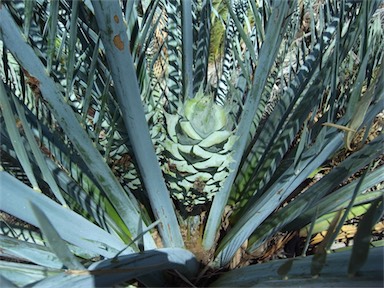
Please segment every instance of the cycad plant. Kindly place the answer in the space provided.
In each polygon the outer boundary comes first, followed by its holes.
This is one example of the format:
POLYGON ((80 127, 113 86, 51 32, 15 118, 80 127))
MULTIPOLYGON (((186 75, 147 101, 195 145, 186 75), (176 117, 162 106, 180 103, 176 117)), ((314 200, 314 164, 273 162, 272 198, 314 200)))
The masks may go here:
POLYGON ((346 274, 367 273, 358 280, 375 285, 382 272, 374 263, 383 256, 381 249, 369 254, 371 228, 381 219, 383 212, 382 120, 384 71, 383 66, 383 9, 379 1, 277 1, 229 0, 221 2, 206 0, 15 1, 0 1, 1 99, 1 161, 0 184, 2 219, 0 278, 7 285, 46 287, 136 285, 154 286, 187 285, 246 286, 250 285, 311 285, 308 275, 347 282, 346 274), (271 239, 279 239, 281 248, 300 230, 307 232, 304 257, 318 220, 328 219, 327 234, 312 258, 296 258, 257 265, 270 251, 271 239), (352 250, 327 256, 343 222, 363 209, 352 250), (323 269, 325 262, 331 265, 347 265, 348 270, 323 269), (224 38, 224 45, 213 47, 216 38, 224 38))

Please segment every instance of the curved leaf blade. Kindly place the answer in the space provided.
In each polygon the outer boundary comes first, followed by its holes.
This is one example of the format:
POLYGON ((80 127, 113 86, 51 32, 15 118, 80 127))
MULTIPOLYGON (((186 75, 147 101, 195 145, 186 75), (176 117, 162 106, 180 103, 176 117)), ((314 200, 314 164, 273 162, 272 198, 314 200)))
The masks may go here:
POLYGON ((356 276, 356 275, 364 265, 368 257, 369 253, 372 253, 369 248, 370 246, 371 235, 371 231, 373 226, 383 214, 384 210, 383 199, 381 198, 373 202, 368 210, 361 220, 360 220, 356 234, 354 238, 354 244, 352 248, 352 254, 349 262, 348 269, 348 274, 352 276, 356 276))
MULTIPOLYGON (((261 48, 259 56, 259 64, 255 72, 252 88, 248 95, 239 128, 236 133, 238 139, 236 145, 237 149, 233 153, 234 162, 230 166, 230 170, 237 171, 244 153, 248 134, 254 118, 270 69, 271 68, 282 39, 282 31, 281 26, 284 22, 285 17, 289 14, 290 8, 288 3, 284 1, 278 1, 273 4, 275 5, 270 19, 272 19, 268 24, 266 40, 261 48)), ((216 236, 220 223, 223 212, 228 200, 232 185, 237 174, 233 171, 227 178, 222 188, 214 197, 204 232, 203 243, 203 247, 207 250, 214 246, 216 236)), ((240 247, 244 241, 238 243, 238 247, 240 247)))
MULTIPOLYGON (((100 154, 79 123, 73 111, 69 105, 64 102, 62 95, 55 83, 48 75, 41 62, 30 46, 24 40, 14 21, 5 6, 0 9, 0 29, 2 30, 4 43, 27 72, 32 77, 37 81, 39 90, 46 101, 49 108, 57 120, 58 118, 62 128, 88 167, 93 173, 96 179, 111 202, 134 236, 139 234, 137 230, 138 223, 142 220, 136 206, 127 195, 100 154)), ((154 241, 150 237, 146 236, 147 241, 154 246, 154 241)))
POLYGON ((106 54, 109 64, 116 91, 116 95, 118 99, 122 113, 124 122, 138 162, 139 169, 147 191, 155 217, 160 220, 159 229, 166 246, 173 247, 183 247, 184 245, 170 196, 163 177, 148 130, 148 126, 145 117, 143 106, 141 102, 140 93, 135 70, 131 54, 129 50, 128 40, 121 10, 118 1, 108 1, 108 3, 101 1, 93 1, 96 16, 101 33, 102 40, 106 50, 106 54))
POLYGON ((5 236, 0 235, 0 246, 3 251, 2 253, 5 253, 5 255, 12 255, 18 258, 26 259, 30 261, 39 265, 51 268, 62 269, 63 265, 56 256, 55 254, 50 251, 47 247, 30 243, 5 236))
POLYGON ((33 211, 39 223, 39 226, 43 233, 49 246, 55 253, 62 263, 69 269, 83 269, 84 267, 80 263, 70 251, 67 246, 66 242, 62 239, 56 229, 49 220, 43 211, 38 206, 31 202, 30 204, 33 211))
POLYGON ((285 263, 292 260, 290 259, 272 261, 268 263, 253 265, 231 271, 222 276, 211 285, 213 287, 311 287, 316 286, 327 287, 334 286, 337 282, 336 286, 356 286, 381 287, 383 279, 382 266, 376 264, 381 262, 384 256, 384 249, 378 247, 372 249, 368 259, 361 271, 363 276, 350 279, 345 271, 349 261, 351 254, 350 250, 334 253, 328 255, 326 264, 323 269, 320 278, 313 279, 310 275, 310 267, 313 256, 295 259, 288 274, 288 279, 282 280, 280 275, 276 271, 285 263))
MULTIPOLYGON (((29 203, 33 203, 38 206, 44 207, 44 212, 53 224, 61 228, 58 232, 61 238, 75 245, 80 247, 86 251, 92 251, 105 257, 113 257, 119 251, 125 247, 124 243, 118 238, 106 232, 97 226, 93 224, 74 212, 54 202, 46 196, 36 192, 27 186, 5 172, 0 172, 0 195, 2 199, 7 199, 7 201, 0 201, 0 209, 26 222, 38 227, 39 223, 29 203), (73 223, 76 223, 76 229, 74 229, 73 223), (12 192, 17 191, 17 193, 12 192)), ((132 250, 127 251, 132 252, 132 250)))
POLYGON ((34 287, 52 287, 53 284, 60 287, 110 287, 117 284, 160 271, 171 269, 178 270, 189 278, 197 274, 198 264, 192 253, 186 250, 177 248, 160 248, 160 249, 144 251, 143 253, 139 253, 121 256, 114 260, 107 260, 94 263, 90 266, 88 270, 69 270, 59 275, 47 278, 34 285, 34 287))

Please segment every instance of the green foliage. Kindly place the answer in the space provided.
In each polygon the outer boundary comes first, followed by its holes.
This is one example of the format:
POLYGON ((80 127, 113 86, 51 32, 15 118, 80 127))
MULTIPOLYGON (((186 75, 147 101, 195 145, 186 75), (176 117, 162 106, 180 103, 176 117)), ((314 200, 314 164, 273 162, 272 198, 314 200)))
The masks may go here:
POLYGON ((2 254, 0 280, 10 286, 102 286, 141 284, 146 286, 189 285, 308 285, 314 282, 304 279, 311 274, 348 283, 346 276, 332 266, 349 263, 348 273, 355 276, 362 270, 376 278, 362 279, 375 282, 378 274, 369 261, 376 261, 369 248, 371 228, 383 215, 382 137, 380 115, 384 109, 383 28, 381 1, 212 1, 208 0, 74 1, 39 1, 5 1, 0 4, 1 137, 0 196, 1 221, 0 249, 2 254), (207 270, 227 268, 242 248, 252 256, 277 233, 301 230, 311 224, 311 232, 328 230, 327 238, 313 259, 297 258, 246 267, 223 274, 213 283, 207 270), (362 215, 352 252, 327 253, 343 222, 352 213, 362 215))

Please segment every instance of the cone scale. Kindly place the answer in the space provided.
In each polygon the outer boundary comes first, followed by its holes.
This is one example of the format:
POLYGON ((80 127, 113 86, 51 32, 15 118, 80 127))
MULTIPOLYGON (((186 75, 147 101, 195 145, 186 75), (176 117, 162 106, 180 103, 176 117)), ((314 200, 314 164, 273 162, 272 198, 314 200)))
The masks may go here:
POLYGON ((173 197, 185 207, 191 207, 208 203, 219 190, 229 172, 228 166, 232 161, 231 153, 235 137, 232 131, 228 130, 229 125, 225 108, 214 103, 212 97, 199 92, 195 98, 187 100, 177 114, 165 114, 166 138, 163 143, 164 153, 162 169, 168 186, 173 197))

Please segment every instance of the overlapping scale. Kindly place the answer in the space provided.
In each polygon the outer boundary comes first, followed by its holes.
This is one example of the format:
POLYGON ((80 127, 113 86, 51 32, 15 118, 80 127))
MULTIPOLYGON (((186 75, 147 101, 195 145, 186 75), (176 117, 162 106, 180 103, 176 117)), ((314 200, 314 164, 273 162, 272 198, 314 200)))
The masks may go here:
POLYGON ((229 173, 229 164, 233 161, 231 154, 232 148, 236 139, 233 132, 230 128, 225 108, 214 103, 212 97, 199 92, 195 98, 187 100, 177 114, 173 114, 165 113, 166 138, 163 143, 164 154, 162 169, 168 186, 173 197, 187 207, 203 204, 211 201, 220 188, 229 173))

